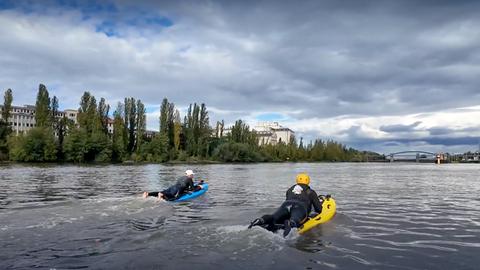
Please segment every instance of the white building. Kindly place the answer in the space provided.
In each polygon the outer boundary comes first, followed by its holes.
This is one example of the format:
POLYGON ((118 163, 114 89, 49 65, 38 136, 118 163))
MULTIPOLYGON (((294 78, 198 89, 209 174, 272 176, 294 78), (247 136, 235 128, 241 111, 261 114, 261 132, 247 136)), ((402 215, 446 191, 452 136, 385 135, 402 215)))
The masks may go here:
POLYGON ((275 145, 281 142, 288 144, 294 135, 294 131, 293 131, 287 127, 280 126, 278 122, 258 122, 254 128, 257 133, 259 144, 260 145, 270 144, 275 145))
MULTIPOLYGON (((35 106, 31 105, 25 105, 23 106, 12 106, 11 114, 9 119, 7 121, 10 125, 13 131, 16 135, 20 134, 25 133, 32 128, 36 126, 35 115, 35 106)), ((66 116, 67 118, 72 120, 77 124, 77 117, 78 111, 76 110, 67 109, 67 110, 58 112, 56 116, 61 117, 66 116)), ((3 110, 3 105, 0 105, 0 114, 3 110)))
POLYGON ((68 109, 63 112, 65 114, 60 116, 63 116, 61 117, 66 116, 67 118, 68 119, 74 121, 75 124, 77 124, 77 120, 78 110, 68 109))
POLYGON ((226 127, 228 128, 224 128, 222 133, 222 137, 228 136, 230 133, 231 135, 232 127, 226 127))
MULTIPOLYGON (((12 106, 10 118, 7 121, 10 125, 12 129, 16 134, 23 133, 34 127, 35 127, 35 106, 27 105, 22 107, 20 106, 12 106)), ((0 105, 0 112, 3 112, 3 105, 0 105)))
MULTIPOLYGON (((11 117, 7 120, 10 124, 13 131, 16 135, 20 134, 25 133, 32 128, 36 126, 35 117, 35 106, 31 105, 26 105, 22 106, 12 106, 11 117)), ((71 109, 67 109, 64 111, 60 111, 57 113, 57 117, 64 117, 64 116, 68 119, 73 121, 76 126, 78 123, 77 118, 78 114, 78 110, 71 109)), ((108 117, 107 124, 107 129, 109 134, 113 134, 113 126, 114 120, 108 117)), ((156 131, 146 131, 145 136, 149 138, 153 138, 158 132, 156 131)), ((0 120, 1 118, 1 113, 3 109, 3 105, 0 105, 0 120)))
MULTIPOLYGON (((281 126, 278 122, 258 122, 252 131, 256 132, 258 139, 258 144, 263 145, 270 144, 275 145, 281 142, 288 144, 294 135, 294 131, 286 127, 281 126)), ((228 136, 232 132, 232 127, 228 127, 223 130, 222 137, 228 136)), ((213 133, 216 135, 216 132, 213 133)))

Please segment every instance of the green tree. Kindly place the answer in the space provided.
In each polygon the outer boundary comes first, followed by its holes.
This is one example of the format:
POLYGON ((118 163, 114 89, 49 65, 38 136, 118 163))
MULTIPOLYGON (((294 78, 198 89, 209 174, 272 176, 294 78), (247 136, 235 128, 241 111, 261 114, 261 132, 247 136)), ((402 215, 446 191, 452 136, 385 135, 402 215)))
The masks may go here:
POLYGON ((211 137, 212 131, 212 130, 209 124, 209 118, 207 109, 205 104, 203 102, 200 106, 200 110, 199 115, 200 118, 198 122, 199 123, 198 127, 198 131, 197 135, 199 139, 198 142, 198 151, 197 155, 203 156, 206 157, 208 156, 209 148, 209 138, 211 137))
POLYGON ((299 145, 297 145, 296 139, 294 135, 293 134, 290 138, 290 141, 289 141, 287 146, 288 150, 288 156, 287 160, 293 161, 297 161, 301 156, 303 159, 303 138, 301 138, 300 143, 300 144, 302 147, 300 151, 299 145))
POLYGON ((124 113, 124 105, 119 102, 115 111, 113 115, 114 116, 112 140, 112 160, 116 162, 123 160, 126 154, 126 140, 127 134, 125 126, 123 117, 124 113))
POLYGON ((137 100, 137 104, 136 127, 136 144, 135 142, 137 152, 139 152, 141 147, 144 142, 144 138, 146 131, 146 112, 145 107, 141 100, 137 100))
POLYGON ((167 136, 168 140, 169 149, 171 148, 175 148, 175 107, 174 103, 170 103, 167 98, 164 98, 161 105, 160 110, 160 128, 159 130, 160 134, 163 134, 167 136))
POLYGON ((59 111, 59 104, 58 99, 55 95, 51 101, 51 115, 50 115, 52 126, 53 131, 57 138, 56 142, 57 152, 57 160, 63 160, 63 147, 64 139, 66 135, 68 125, 71 125, 73 128, 73 124, 68 122, 72 122, 65 115, 61 117, 59 111))
POLYGON ((256 150, 253 146, 245 143, 228 142, 222 144, 215 149, 213 156, 218 160, 225 162, 254 162, 263 161, 264 159, 256 150))
POLYGON ((98 113, 98 109, 96 99, 93 95, 90 98, 88 108, 86 112, 87 120, 87 124, 86 128, 88 133, 91 134, 94 132, 102 130, 101 129, 101 122, 98 113))
POLYGON ((180 118, 180 112, 177 110, 175 110, 174 117, 174 137, 173 135, 174 141, 174 147, 175 151, 179 152, 181 140, 182 126, 180 118))
POLYGON ((2 120, 8 123, 8 121, 11 115, 12 106, 13 96, 12 91, 11 89, 7 89, 4 94, 4 101, 2 111, 1 117, 2 115, 2 120))
MULTIPOLYGON (((54 118, 52 115, 51 100, 48 91, 44 85, 40 83, 36 101, 35 118, 37 127, 29 130, 25 136, 20 136, 8 142, 10 146, 9 152, 11 160, 30 162, 45 162, 57 160, 57 148, 56 141, 52 127, 54 118)), ((55 107, 56 111, 58 108, 58 101, 55 97, 55 107)))
POLYGON ((194 127, 194 119, 192 113, 192 104, 190 104, 186 114, 184 118, 184 126, 183 124, 184 130, 184 139, 185 137, 184 145, 184 149, 188 155, 193 155, 194 149, 194 143, 195 143, 193 131, 194 127))
POLYGON ((137 118, 136 120, 137 112, 136 103, 134 98, 132 97, 130 98, 125 98, 125 112, 124 119, 125 123, 125 127, 127 131, 128 136, 127 139, 127 144, 126 149, 128 154, 131 154, 135 148, 135 134, 137 123, 137 118))
POLYGON ((44 127, 36 127, 28 131, 27 135, 12 136, 9 140, 10 150, 9 154, 11 160, 29 162, 46 162, 55 161, 57 158, 57 151, 55 138, 51 129, 44 127))
POLYGON ((85 157, 85 161, 106 162, 110 162, 112 159, 112 149, 111 142, 107 135, 100 130, 94 132, 88 137, 87 142, 87 151, 85 157))
POLYGON ((74 128, 74 124, 73 120, 68 119, 65 115, 58 120, 58 126, 57 124, 55 133, 57 134, 57 154, 58 160, 63 160, 64 158, 64 152, 63 148, 64 144, 64 140, 67 135, 68 129, 72 130, 74 128))
POLYGON ((99 115, 98 110, 97 103, 95 97, 87 91, 82 95, 81 99, 77 117, 78 123, 80 128, 84 128, 89 135, 96 130, 101 130, 101 119, 99 115))
POLYGON ((209 121, 208 112, 204 103, 198 106, 195 102, 192 107, 191 103, 188 109, 187 114, 184 119, 185 150, 192 156, 206 156, 209 151, 209 146, 208 144, 212 131, 209 125, 209 121))
POLYGON ((309 147, 310 151, 310 159, 314 161, 320 161, 325 160, 325 144, 322 140, 318 139, 317 138, 311 147, 309 147))
POLYGON ((170 105, 167 98, 163 98, 162 103, 160 109, 160 115, 159 119, 160 123, 159 133, 162 134, 168 134, 169 112, 171 106, 170 105))
POLYGON ((67 136, 65 137, 64 146, 63 146, 65 158, 67 161, 79 163, 86 162, 85 158, 88 151, 87 140, 88 142, 88 136, 87 132, 85 128, 76 128, 69 131, 67 136))
POLYGON ((244 122, 241 120, 237 120, 233 126, 231 127, 231 131, 229 135, 228 134, 228 139, 233 142, 241 143, 245 143, 253 146, 257 146, 258 145, 258 141, 257 137, 256 132, 250 130, 249 126, 244 122))
POLYGON ((49 120, 52 125, 53 131, 56 131, 60 119, 59 114, 59 104, 58 100, 56 96, 54 96, 51 100, 51 101, 50 120, 49 120))
POLYGON ((336 142, 332 140, 328 140, 325 147, 325 160, 330 161, 342 161, 344 160, 342 154, 342 145, 337 143, 336 142))
POLYGON ((109 117, 108 117, 110 109, 110 105, 106 104, 106 102, 104 98, 102 97, 98 105, 98 114, 101 131, 106 135, 108 135, 108 125, 109 117))
POLYGON ((168 138, 166 134, 161 134, 159 133, 149 142, 142 145, 140 153, 141 159, 150 162, 163 162, 168 161, 169 155, 168 138))
POLYGON ((39 127, 51 127, 51 102, 47 88, 42 84, 40 84, 37 96, 36 104, 35 109, 35 116, 36 126, 39 127))
POLYGON ((109 106, 102 97, 98 106, 95 97, 88 92, 83 93, 80 103, 79 112, 77 117, 80 127, 70 130, 65 138, 65 142, 63 148, 66 160, 74 162, 89 162, 93 161, 98 162, 107 162, 112 160, 113 151, 112 148, 112 142, 109 137, 108 132, 108 118, 109 106))
POLYGON ((90 104, 90 100, 91 96, 89 92, 85 91, 81 98, 80 105, 79 109, 78 110, 77 119, 79 127, 87 129, 89 119, 87 113, 90 104))
POLYGON ((106 135, 101 131, 97 131, 90 133, 84 128, 78 128, 69 132, 65 139, 64 147, 65 157, 67 161, 82 163, 83 162, 107 162, 111 161, 112 151, 111 143, 107 135, 106 135))
POLYGON ((9 119, 11 115, 13 96, 11 89, 6 89, 4 96, 4 100, 0 122, 0 160, 7 159, 8 151, 7 137, 10 135, 12 131, 9 119))
POLYGON ((222 122, 217 121, 216 128, 216 133, 215 133, 217 138, 221 138, 223 137, 224 127, 224 120, 220 121, 222 122))

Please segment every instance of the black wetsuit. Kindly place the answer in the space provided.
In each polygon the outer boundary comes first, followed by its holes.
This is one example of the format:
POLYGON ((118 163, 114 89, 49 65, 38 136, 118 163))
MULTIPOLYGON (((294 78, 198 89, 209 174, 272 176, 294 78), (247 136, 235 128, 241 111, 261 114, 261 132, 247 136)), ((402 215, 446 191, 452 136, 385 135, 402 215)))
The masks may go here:
MULTIPOLYGON (((178 198, 186 192, 191 190, 195 190, 195 189, 192 178, 186 177, 188 176, 182 176, 184 177, 180 177, 177 181, 176 184, 162 191, 161 192, 166 200, 174 200, 178 198)), ((150 192, 149 191, 148 196, 158 196, 159 192, 150 192)))
POLYGON ((322 209, 321 203, 315 191, 311 189, 308 185, 302 184, 296 184, 287 190, 286 195, 286 201, 271 215, 266 215, 262 216, 263 222, 265 222, 261 226, 271 231, 275 231, 282 228, 285 221, 290 220, 292 227, 299 227, 306 219, 310 213, 313 205, 316 212, 320 213, 322 209))

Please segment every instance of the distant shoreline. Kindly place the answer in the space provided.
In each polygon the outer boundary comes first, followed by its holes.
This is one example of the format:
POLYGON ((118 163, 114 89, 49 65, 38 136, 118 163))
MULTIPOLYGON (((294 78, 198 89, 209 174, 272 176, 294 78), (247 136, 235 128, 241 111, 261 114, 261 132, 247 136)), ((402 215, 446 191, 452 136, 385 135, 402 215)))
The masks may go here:
MULTIPOLYGON (((6 165, 10 164, 15 165, 67 165, 65 166, 77 165, 81 166, 86 165, 151 165, 157 164, 162 165, 216 165, 239 164, 260 164, 283 163, 359 163, 382 163, 405 164, 436 164, 433 162, 407 162, 399 161, 391 162, 387 160, 383 161, 315 161, 278 161, 256 162, 233 162, 213 161, 204 160, 200 161, 170 161, 158 163, 154 162, 147 162, 143 161, 139 162, 131 161, 127 161, 115 163, 111 162, 88 162, 82 163, 60 162, 27 162, 5 161, 0 161, 0 165, 6 165)), ((447 164, 480 164, 480 161, 459 162, 453 161, 455 162, 443 163, 440 165, 447 164)))

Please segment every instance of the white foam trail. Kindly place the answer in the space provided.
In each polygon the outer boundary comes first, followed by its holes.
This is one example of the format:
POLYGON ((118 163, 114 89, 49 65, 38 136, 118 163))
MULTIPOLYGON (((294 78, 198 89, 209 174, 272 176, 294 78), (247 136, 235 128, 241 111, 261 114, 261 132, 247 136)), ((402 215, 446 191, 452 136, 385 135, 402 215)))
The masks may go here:
POLYGON ((248 230, 248 227, 245 225, 232 225, 228 226, 223 226, 219 227, 216 229, 218 232, 231 233, 236 233, 248 230))

